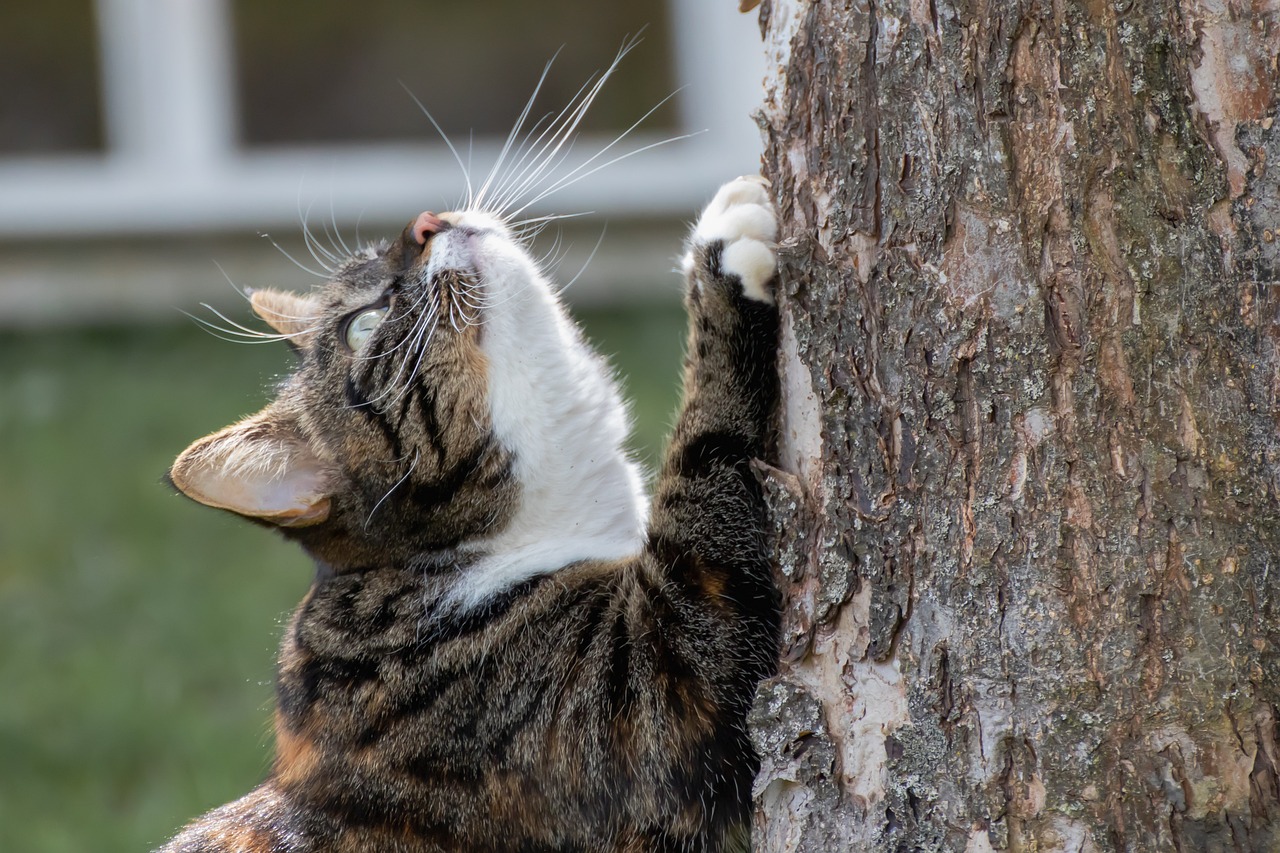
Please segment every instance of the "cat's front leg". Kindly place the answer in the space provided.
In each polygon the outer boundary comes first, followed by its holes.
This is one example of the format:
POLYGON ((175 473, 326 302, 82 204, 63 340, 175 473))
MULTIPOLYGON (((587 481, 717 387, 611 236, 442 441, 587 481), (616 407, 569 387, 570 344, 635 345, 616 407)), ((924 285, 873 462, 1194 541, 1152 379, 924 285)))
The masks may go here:
POLYGON ((723 185, 705 209, 692 233, 684 261, 690 328, 685 367, 683 404, 656 487, 650 530, 651 547, 672 567, 691 556, 698 567, 688 581, 713 589, 748 582, 755 599, 770 582, 764 532, 764 504, 759 486, 749 466, 750 459, 765 456, 778 387, 776 371, 777 313, 774 303, 776 218, 766 182, 758 177, 742 177, 723 185))
MULTIPOLYGON (((669 763, 659 777, 681 780, 672 790, 690 798, 687 803, 665 806, 662 813, 704 812, 703 841, 686 849, 734 851, 748 834, 749 793, 758 765, 746 733, 745 717, 758 683, 776 669, 779 604, 772 575, 763 492, 750 465, 753 458, 767 458, 778 385, 776 366, 778 315, 773 302, 776 220, 764 181, 749 176, 725 184, 707 207, 690 237, 684 262, 689 320, 682 404, 653 497, 641 584, 646 602, 626 609, 636 618, 614 649, 634 649, 633 653, 612 653, 608 659, 640 661, 646 648, 653 659, 636 667, 647 675, 632 688, 638 696, 652 690, 653 719, 667 720, 654 742, 679 745, 665 748, 669 763)), ((676 849, 674 844, 645 849, 676 849)))

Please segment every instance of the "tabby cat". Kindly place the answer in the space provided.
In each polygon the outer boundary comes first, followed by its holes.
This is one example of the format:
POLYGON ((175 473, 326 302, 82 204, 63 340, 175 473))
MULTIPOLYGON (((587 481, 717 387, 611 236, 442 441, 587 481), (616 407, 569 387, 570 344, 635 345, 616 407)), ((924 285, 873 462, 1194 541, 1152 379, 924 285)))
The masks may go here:
POLYGON ((397 239, 355 254, 310 296, 262 290, 250 294, 255 312, 296 349, 300 364, 263 411, 191 445, 174 463, 169 478, 186 496, 279 529, 316 559, 317 577, 286 631, 278 664, 275 759, 267 779, 251 793, 196 820, 162 849, 171 853, 355 853, 359 851, 719 851, 745 849, 755 758, 744 728, 754 688, 775 661, 779 610, 763 534, 764 504, 749 461, 765 453, 775 396, 774 216, 763 180, 746 176, 721 187, 694 229, 683 263, 691 321, 682 407, 651 502, 625 449, 628 421, 610 370, 590 349, 511 227, 482 209, 420 214, 397 239))

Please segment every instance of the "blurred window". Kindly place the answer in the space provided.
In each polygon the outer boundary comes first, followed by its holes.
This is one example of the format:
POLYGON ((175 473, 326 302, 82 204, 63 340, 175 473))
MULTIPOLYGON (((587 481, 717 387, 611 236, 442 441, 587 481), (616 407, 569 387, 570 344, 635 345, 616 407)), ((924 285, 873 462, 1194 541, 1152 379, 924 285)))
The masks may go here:
POLYGON ((729 0, 631 0, 620 4, 559 0, 472 0, 452 3, 388 0, 0 0, 0 240, 93 234, 154 233, 256 228, 296 222, 303 193, 323 186, 335 221, 394 219, 420 202, 421 187, 460 191, 463 175, 414 101, 421 100, 466 159, 474 140, 475 167, 485 170, 531 94, 546 63, 561 48, 524 128, 533 135, 614 60, 621 46, 639 34, 643 43, 627 56, 586 114, 570 161, 607 152, 577 177, 592 175, 633 151, 644 155, 581 183, 566 183, 555 204, 603 216, 666 217, 698 206, 724 175, 757 167, 760 132, 748 117, 759 101, 763 62, 757 23, 729 0), (632 136, 614 148, 608 142, 643 119, 632 136))
POLYGON ((95 151, 103 148, 96 19, 92 0, 42 0, 38 2, 5 2, 0 11, 0 155, 95 151))
MULTIPOLYGON (((632 0, 626 3, 584 3, 579 0, 475 0, 471 2, 422 4, 419 0, 361 0, 354 15, 352 4, 341 0, 233 0, 232 8, 241 140, 247 146, 281 143, 431 140, 435 132, 408 92, 422 102, 456 143, 475 135, 505 135, 522 109, 548 59, 548 45, 564 44, 543 89, 531 120, 565 104, 591 75, 607 67, 625 40, 643 30, 644 46, 630 54, 590 111, 582 129, 619 133, 673 92, 666 0, 632 0)), ((644 123, 647 132, 672 128, 678 119, 670 103, 644 123)))

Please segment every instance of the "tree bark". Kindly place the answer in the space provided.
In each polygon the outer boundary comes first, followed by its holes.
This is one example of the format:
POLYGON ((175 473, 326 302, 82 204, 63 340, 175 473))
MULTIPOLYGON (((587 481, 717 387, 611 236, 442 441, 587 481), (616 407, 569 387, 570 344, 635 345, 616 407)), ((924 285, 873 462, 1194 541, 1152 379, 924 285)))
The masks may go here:
POLYGON ((781 221, 784 404, 780 470, 766 473, 786 601, 781 673, 761 688, 751 719, 763 766, 755 788, 757 851, 1280 851, 1280 592, 1280 190, 1280 130, 1272 122, 1280 44, 1280 3, 1261 0, 847 0, 766 0, 759 12, 770 62, 761 126, 781 221))

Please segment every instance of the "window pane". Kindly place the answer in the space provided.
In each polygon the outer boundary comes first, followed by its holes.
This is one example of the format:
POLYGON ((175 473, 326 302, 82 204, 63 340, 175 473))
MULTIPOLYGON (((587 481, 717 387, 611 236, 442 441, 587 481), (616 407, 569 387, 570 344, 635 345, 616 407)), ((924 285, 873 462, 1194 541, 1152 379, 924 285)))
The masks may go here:
MULTIPOLYGON (((672 91, 664 0, 632 0, 626 4, 584 3, 579 0, 488 0, 426 4, 416 0, 362 0, 357 4, 335 0, 233 1, 243 140, 248 144, 372 140, 424 140, 435 133, 404 87, 417 96, 455 140, 465 141, 470 130, 482 135, 505 134, 524 105, 545 62, 563 46, 538 102, 544 111, 565 104, 593 72, 606 68, 625 39, 647 25, 643 43, 629 56, 597 101, 583 126, 600 130, 623 130, 672 91)), ((646 123, 649 128, 671 127, 675 120, 670 104, 646 123)))
POLYGON ((44 0, 38 3, 6 2, 0 9, 0 154, 53 152, 101 149, 103 141, 99 101, 97 29, 91 0, 44 0))

